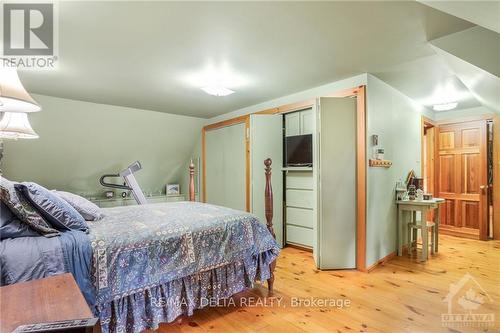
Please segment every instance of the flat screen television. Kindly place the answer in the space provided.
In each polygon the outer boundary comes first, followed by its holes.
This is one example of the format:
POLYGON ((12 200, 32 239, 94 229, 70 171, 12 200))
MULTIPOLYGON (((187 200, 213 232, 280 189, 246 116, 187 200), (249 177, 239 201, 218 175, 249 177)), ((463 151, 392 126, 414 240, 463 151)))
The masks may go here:
POLYGON ((303 135, 291 136, 285 137, 285 147, 286 167, 301 166, 312 166, 312 134, 303 135))

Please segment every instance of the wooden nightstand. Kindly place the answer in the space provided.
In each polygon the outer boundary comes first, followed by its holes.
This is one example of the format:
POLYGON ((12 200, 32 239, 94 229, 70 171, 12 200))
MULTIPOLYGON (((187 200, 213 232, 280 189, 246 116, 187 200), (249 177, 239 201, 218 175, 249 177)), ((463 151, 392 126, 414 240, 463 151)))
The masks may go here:
MULTIPOLYGON (((68 320, 90 318, 94 317, 72 275, 68 273, 42 279, 19 283, 0 288, 0 332, 10 332, 20 325, 68 320)), ((94 333, 98 330, 94 328, 94 333)))

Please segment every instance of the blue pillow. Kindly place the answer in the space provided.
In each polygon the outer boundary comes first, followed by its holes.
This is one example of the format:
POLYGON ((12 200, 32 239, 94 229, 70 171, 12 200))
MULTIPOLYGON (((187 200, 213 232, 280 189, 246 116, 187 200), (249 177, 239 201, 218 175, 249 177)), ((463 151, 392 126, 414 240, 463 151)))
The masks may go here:
POLYGON ((30 228, 27 224, 22 223, 3 202, 0 202, 0 239, 12 238, 27 237, 36 237, 41 235, 34 230, 30 228))
POLYGON ((22 193, 51 225, 60 230, 68 230, 73 229, 78 230, 87 231, 88 227, 83 217, 68 203, 50 191, 35 183, 29 182, 23 182, 23 183, 15 185, 16 189, 19 189, 22 193))
POLYGON ((59 231, 53 228, 33 206, 20 192, 19 190, 15 189, 15 183, 8 180, 1 176, 0 177, 0 199, 10 210, 18 218, 21 223, 28 225, 31 229, 36 231, 46 237, 59 236, 59 231))

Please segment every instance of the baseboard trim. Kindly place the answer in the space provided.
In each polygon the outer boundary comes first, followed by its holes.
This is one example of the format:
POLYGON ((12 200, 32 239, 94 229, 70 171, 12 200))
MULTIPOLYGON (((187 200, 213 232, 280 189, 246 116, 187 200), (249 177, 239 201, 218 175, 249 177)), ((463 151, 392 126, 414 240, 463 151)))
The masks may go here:
POLYGON ((387 262, 396 256, 396 252, 391 252, 393 253, 390 253, 386 256, 378 260, 378 261, 367 268, 366 272, 368 272, 368 273, 375 269, 377 266, 385 264, 387 262))
POLYGON ((480 240, 479 234, 478 230, 476 234, 476 232, 472 232, 468 230, 459 228, 452 228, 442 227, 439 229, 439 233, 445 235, 453 236, 463 238, 478 240, 480 240))
POLYGON ((287 243, 286 242, 285 247, 289 247, 304 251, 313 253, 313 249, 309 247, 302 245, 300 245, 292 243, 287 243))

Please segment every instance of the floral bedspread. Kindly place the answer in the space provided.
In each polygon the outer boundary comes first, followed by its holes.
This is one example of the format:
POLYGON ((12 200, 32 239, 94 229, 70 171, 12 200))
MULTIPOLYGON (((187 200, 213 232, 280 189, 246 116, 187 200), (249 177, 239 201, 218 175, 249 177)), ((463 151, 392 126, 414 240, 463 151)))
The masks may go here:
POLYGON ((90 236, 93 255, 91 277, 96 290, 97 305, 103 304, 129 296, 187 276, 215 269, 235 262, 242 261, 252 255, 257 257, 264 252, 273 253, 274 258, 279 252, 279 248, 264 224, 259 221, 254 215, 222 207, 200 203, 186 202, 178 202, 133 206, 118 207, 105 209, 106 217, 100 221, 90 222, 90 236))

